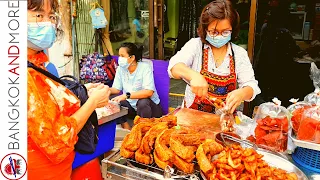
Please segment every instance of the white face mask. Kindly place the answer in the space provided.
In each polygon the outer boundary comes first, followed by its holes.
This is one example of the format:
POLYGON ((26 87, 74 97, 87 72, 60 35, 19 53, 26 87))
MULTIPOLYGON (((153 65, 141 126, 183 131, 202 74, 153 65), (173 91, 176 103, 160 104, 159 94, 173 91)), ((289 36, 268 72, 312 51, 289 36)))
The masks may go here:
POLYGON ((133 61, 132 60, 129 64, 128 61, 129 56, 128 58, 124 57, 119 57, 118 59, 118 63, 121 68, 128 69, 129 67, 133 61))
POLYGON ((50 48, 52 46, 56 39, 56 30, 55 25, 50 22, 40 22, 36 23, 28 23, 28 48, 35 49, 33 50, 39 51, 50 48))

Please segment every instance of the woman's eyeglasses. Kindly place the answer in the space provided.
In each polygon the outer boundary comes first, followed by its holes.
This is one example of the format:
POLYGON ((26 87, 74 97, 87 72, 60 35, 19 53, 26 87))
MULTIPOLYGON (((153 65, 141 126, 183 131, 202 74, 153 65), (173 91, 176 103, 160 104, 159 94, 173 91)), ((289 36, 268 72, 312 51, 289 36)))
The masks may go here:
POLYGON ((211 36, 215 37, 219 35, 220 34, 225 37, 229 36, 230 34, 231 36, 232 30, 226 30, 221 32, 221 33, 215 30, 207 30, 207 33, 211 36))

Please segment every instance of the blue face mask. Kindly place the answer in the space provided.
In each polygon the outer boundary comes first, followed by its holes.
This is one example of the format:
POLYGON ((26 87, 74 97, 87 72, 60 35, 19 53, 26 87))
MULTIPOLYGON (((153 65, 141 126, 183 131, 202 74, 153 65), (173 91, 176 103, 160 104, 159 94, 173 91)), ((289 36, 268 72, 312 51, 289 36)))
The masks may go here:
POLYGON ((42 51, 42 50, 50 48, 52 46, 56 39, 56 32, 55 25, 50 22, 40 22, 36 23, 28 23, 28 35, 27 33, 28 38, 28 42, 27 47, 37 51, 42 51))
POLYGON ((124 57, 119 57, 118 60, 119 67, 126 69, 128 69, 132 62, 130 63, 128 63, 128 58, 124 57))
POLYGON ((207 34, 206 36, 206 40, 213 46, 217 48, 220 48, 226 44, 231 40, 231 33, 229 36, 225 37, 221 35, 215 37, 211 37, 211 36, 207 34))

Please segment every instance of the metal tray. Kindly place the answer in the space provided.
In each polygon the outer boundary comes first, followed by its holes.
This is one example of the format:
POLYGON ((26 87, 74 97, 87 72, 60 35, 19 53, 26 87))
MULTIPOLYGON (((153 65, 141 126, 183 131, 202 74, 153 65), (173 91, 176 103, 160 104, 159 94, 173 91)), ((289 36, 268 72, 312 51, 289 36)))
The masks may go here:
POLYGON ((167 179, 182 180, 200 180, 201 175, 200 174, 199 168, 196 164, 196 170, 194 174, 186 174, 176 169, 172 169, 169 179, 162 168, 161 170, 155 163, 150 165, 146 165, 139 163, 132 159, 127 159, 120 156, 120 151, 116 151, 108 157, 102 160, 102 171, 104 179, 121 180, 125 179, 128 180, 159 180, 164 179, 169 180, 167 179))
MULTIPOLYGON (((256 149, 257 153, 261 154, 265 157, 261 158, 271 166, 273 167, 280 168, 288 172, 293 172, 297 175, 299 180, 308 180, 307 176, 296 166, 288 160, 280 156, 277 153, 266 150, 260 148, 256 149)), ((205 180, 207 180, 205 176, 201 171, 200 173, 202 178, 205 180)), ((241 144, 242 146, 247 147, 249 147, 248 146, 241 144)))

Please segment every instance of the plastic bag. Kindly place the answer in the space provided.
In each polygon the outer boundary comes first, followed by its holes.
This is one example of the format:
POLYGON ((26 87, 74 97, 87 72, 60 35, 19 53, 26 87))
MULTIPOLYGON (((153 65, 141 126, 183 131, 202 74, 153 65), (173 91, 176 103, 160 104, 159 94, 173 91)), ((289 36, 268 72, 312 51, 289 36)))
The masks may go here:
POLYGON ((309 109, 304 112, 302 117, 300 126, 298 130, 297 137, 298 140, 301 140, 310 142, 320 144, 320 107, 318 106, 316 106, 309 109))
POLYGON ((297 134, 298 130, 300 126, 301 119, 304 112, 306 110, 312 107, 312 105, 306 102, 298 102, 298 99, 291 99, 290 102, 294 103, 287 108, 290 114, 290 124, 292 128, 294 133, 297 134))
POLYGON ((234 123, 235 119, 234 121, 234 115, 230 113, 223 113, 222 115, 221 113, 220 120, 220 127, 222 132, 233 132, 235 130, 234 127, 235 121, 234 123))
POLYGON ((235 116, 236 122, 234 125, 235 133, 239 135, 242 139, 247 139, 249 136, 254 135, 254 130, 256 126, 256 122, 252 119, 249 117, 245 115, 240 111, 238 111, 236 117, 235 116))
POLYGON ((260 105, 254 119, 256 121, 257 125, 255 129, 255 133, 256 143, 266 148, 274 151, 283 152, 287 150, 288 135, 289 127, 289 112, 285 107, 281 106, 281 102, 277 99, 273 98, 274 103, 268 102, 260 105))
POLYGON ((312 104, 313 105, 320 105, 320 71, 317 67, 315 63, 311 63, 311 67, 310 70, 311 74, 310 76, 313 81, 314 87, 315 87, 315 91, 311 93, 306 96, 305 95, 304 101, 312 104))
POLYGON ((109 116, 116 113, 120 112, 120 105, 117 103, 112 101, 108 101, 110 102, 105 106, 101 108, 97 108, 96 110, 97 114, 99 120, 100 119, 104 117, 109 116))

